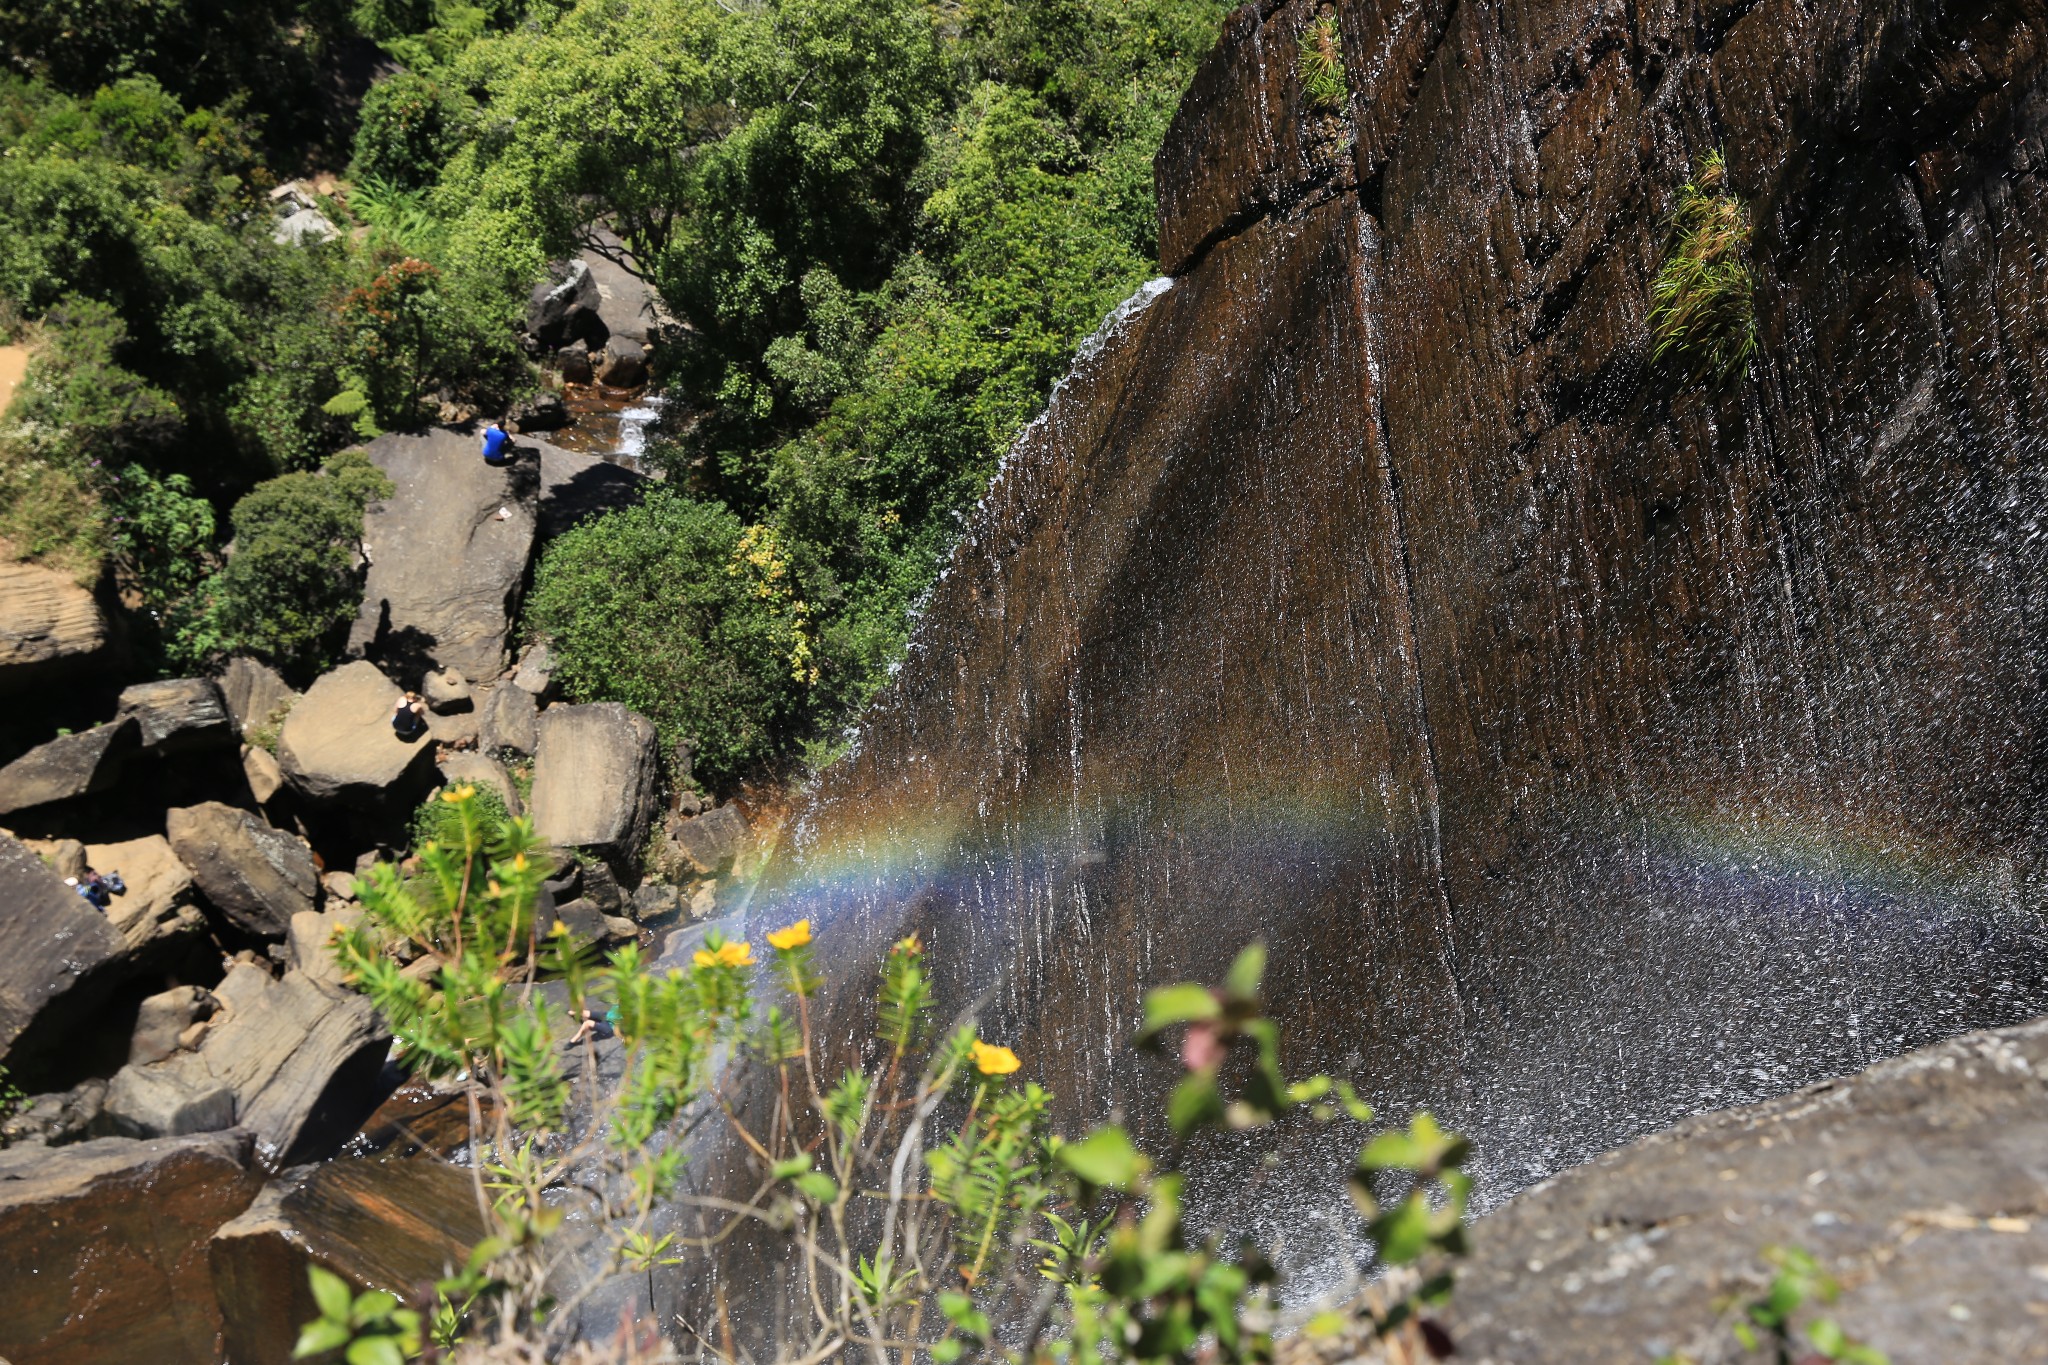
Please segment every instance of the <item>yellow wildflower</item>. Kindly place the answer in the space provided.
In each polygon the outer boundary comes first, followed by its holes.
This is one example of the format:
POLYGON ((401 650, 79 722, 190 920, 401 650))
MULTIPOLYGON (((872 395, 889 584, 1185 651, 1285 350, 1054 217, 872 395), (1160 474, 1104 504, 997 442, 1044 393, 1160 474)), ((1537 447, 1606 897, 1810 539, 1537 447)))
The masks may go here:
POLYGON ((811 922, 806 918, 798 921, 780 930, 768 933, 767 938, 773 948, 784 951, 807 945, 812 941, 811 922))
POLYGON ((440 799, 451 804, 467 801, 475 796, 475 787, 469 784, 465 784, 458 787, 446 788, 441 792, 440 799))
POLYGON ((992 1076, 1008 1075, 1018 1070, 1022 1064, 1014 1051, 1007 1047, 989 1044, 977 1038, 971 1046, 972 1058, 976 1067, 982 1074, 992 1076))
POLYGON ((714 953, 700 949, 693 954, 693 963, 699 967, 719 966, 736 967, 755 965, 751 945, 745 942, 729 942, 721 945, 714 953))

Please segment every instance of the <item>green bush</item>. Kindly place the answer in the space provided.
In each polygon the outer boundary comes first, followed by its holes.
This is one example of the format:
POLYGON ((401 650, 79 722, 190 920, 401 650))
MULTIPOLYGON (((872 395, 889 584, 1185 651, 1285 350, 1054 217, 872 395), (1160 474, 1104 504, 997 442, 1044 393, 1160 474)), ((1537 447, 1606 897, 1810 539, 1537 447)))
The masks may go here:
POLYGON ((403 70, 374 84, 365 96, 354 141, 351 175, 359 179, 384 181, 404 191, 429 186, 439 174, 457 130, 459 107, 450 93, 437 82, 403 70))
POLYGON ((439 788, 425 799, 415 811, 408 826, 412 850, 418 850, 430 842, 444 848, 462 848, 469 836, 464 821, 469 821, 485 845, 495 845, 503 839, 511 824, 512 816, 501 795, 487 785, 439 788))
POLYGON ((552 640, 557 676, 573 701, 619 700, 655 721, 665 743, 691 741, 698 776, 720 785, 787 753, 800 736, 817 673, 806 603, 796 592, 786 552, 772 530, 747 526, 726 508, 661 490, 639 505, 586 522, 553 542, 540 562, 524 617, 527 632, 552 640))
POLYGON ((365 505, 394 491, 390 481, 358 450, 335 455, 320 473, 297 472, 266 481, 236 503, 232 515, 236 549, 224 568, 201 586, 174 620, 170 649, 174 660, 192 666, 229 653, 249 653, 305 672, 323 663, 330 633, 355 616, 362 588, 354 565, 365 505))

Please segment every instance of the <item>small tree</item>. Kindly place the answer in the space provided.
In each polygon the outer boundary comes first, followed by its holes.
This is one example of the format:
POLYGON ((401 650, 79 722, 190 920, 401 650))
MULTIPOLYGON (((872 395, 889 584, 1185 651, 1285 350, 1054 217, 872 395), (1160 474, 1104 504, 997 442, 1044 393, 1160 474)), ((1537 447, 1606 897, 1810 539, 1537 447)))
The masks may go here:
POLYGON ((350 329, 353 364, 362 381, 361 393, 381 426, 408 429, 426 420, 422 402, 430 391, 448 377, 454 342, 452 333, 458 322, 443 296, 439 271, 427 262, 409 256, 382 269, 369 283, 348 293, 342 308, 343 323, 350 329))

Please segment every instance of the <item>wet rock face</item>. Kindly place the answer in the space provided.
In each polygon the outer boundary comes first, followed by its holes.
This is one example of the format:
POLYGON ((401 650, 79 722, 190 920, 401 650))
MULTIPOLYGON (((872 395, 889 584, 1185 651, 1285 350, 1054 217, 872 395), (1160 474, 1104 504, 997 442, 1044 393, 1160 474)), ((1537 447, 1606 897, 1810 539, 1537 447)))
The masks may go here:
POLYGON ((221 1319, 213 1293, 208 1240, 220 1225, 246 1209, 261 1180, 246 1169, 249 1141, 246 1134, 226 1133, 146 1142, 108 1138, 55 1149, 24 1145, 0 1152, 0 1282, 8 1286, 7 1310, 0 1313, 0 1356, 24 1365, 95 1365, 115 1361, 147 1361, 170 1365, 213 1365, 221 1359, 221 1319))
POLYGON ((1248 938, 1272 943, 1270 991, 1298 1066, 1340 1068, 1393 1113, 1425 1103, 1475 1138, 1490 1199, 1688 1113, 1775 1094, 1947 1034, 2048 1010, 2035 887, 2048 872, 2048 819, 2034 759, 2048 722, 2038 610, 2048 586, 2038 395, 2048 352, 2011 338, 2048 312, 2048 281, 2028 267, 2048 232, 2048 185, 2033 160, 2048 123, 2038 0, 1946 8, 1781 1, 1693 10, 1607 4, 1349 0, 1342 12, 1353 165, 1329 169, 1291 73, 1300 2, 1241 13, 1188 98, 1159 161, 1163 253, 1180 279, 1107 329, 972 515, 898 677, 791 826, 793 847, 749 915, 768 927, 809 913, 864 984, 869 954, 913 927, 930 932, 960 993, 996 984, 992 1018, 1077 1117, 1155 1110, 1120 1049, 1148 985, 1219 974, 1248 938), (1650 290, 1676 189, 1719 147, 1753 215, 1759 357, 1739 384, 1703 387, 1648 361, 1650 290))

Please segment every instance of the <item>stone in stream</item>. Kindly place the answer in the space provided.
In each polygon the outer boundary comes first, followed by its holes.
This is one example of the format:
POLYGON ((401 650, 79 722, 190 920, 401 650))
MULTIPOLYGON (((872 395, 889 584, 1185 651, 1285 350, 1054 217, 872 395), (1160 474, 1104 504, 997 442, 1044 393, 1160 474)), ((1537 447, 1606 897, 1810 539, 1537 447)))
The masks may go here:
POLYGON ((602 355, 596 362, 595 369, 598 382, 613 388, 636 388, 648 381, 646 350, 639 342, 619 336, 613 336, 606 341, 602 355))
POLYGON ((295 912, 313 909, 318 892, 318 873, 311 851, 301 837, 274 828, 247 811, 214 801, 193 807, 173 809, 166 816, 167 840, 209 904, 245 932, 271 938, 283 936, 295 912))
POLYGON ((557 430, 569 424, 570 415, 561 395, 552 392, 543 391, 516 402, 506 415, 507 431, 518 434, 557 430))
POLYGON ((75 734, 61 735, 34 748, 0 769, 0 815, 104 791, 114 786, 126 758, 138 748, 141 735, 140 723, 131 718, 122 718, 75 734))
POLYGON ((0 1152, 0 1284, 6 1285, 6 1307, 0 1314, 0 1357, 20 1365, 216 1365, 222 1359, 221 1320, 215 1297, 209 1243, 216 1230, 246 1209, 262 1183, 248 1168, 250 1136, 226 1132, 152 1141, 107 1138, 55 1148, 19 1145, 0 1152))
POLYGON ((534 538, 539 480, 538 462, 529 454, 501 467, 483 463, 475 436, 436 428, 421 435, 387 435, 370 443, 366 454, 395 484, 393 496, 369 505, 362 534, 369 563, 361 609, 349 637, 349 654, 382 663, 401 679, 419 678, 431 669, 453 668, 469 679, 495 678, 504 668, 510 622, 517 607, 534 538))
POLYGON ((170 754, 225 747, 233 744, 234 732, 221 691, 211 678, 183 678, 136 684, 120 692, 117 718, 134 717, 140 726, 140 746, 147 751, 170 754))
POLYGON ((646 718, 616 702, 578 706, 556 705, 541 714, 530 805, 537 834, 555 847, 584 849, 618 866, 633 864, 641 853, 655 801, 657 755, 655 727, 646 718))
POLYGON ((200 987, 186 985, 172 988, 143 1000, 139 1008, 128 1055, 129 1065, 145 1066, 173 1055, 194 1024, 212 1017, 218 1005, 212 993, 200 987))
POLYGON ((343 1161, 288 1170, 272 1181, 240 1215, 214 1233, 210 1250, 213 1295, 224 1310, 224 1355, 229 1365, 271 1365, 288 1360, 302 1325, 320 1315, 310 1291, 307 1269, 314 1264, 340 1276, 358 1290, 383 1289, 406 1300, 419 1285, 440 1279, 463 1265, 472 1246, 487 1236, 472 1172, 434 1160, 343 1161))
POLYGON ((292 708, 279 734, 278 755, 281 769, 296 791, 314 801, 339 804, 378 804, 388 791, 399 804, 418 799, 432 779, 433 745, 420 740, 402 741, 392 727, 392 717, 402 692, 372 663, 357 660, 322 676, 292 708))
POLYGON ((0 692, 19 693, 86 676, 108 661, 113 639, 108 618, 95 594, 66 574, 39 565, 16 561, 6 545, 0 542, 0 692))
POLYGON ((273 729, 299 696, 274 669, 252 658, 237 655, 226 663, 219 680, 219 686, 235 732, 246 740, 267 729, 273 729))
POLYGON ((234 1088, 196 1065, 129 1064, 111 1078, 102 1108, 103 1120, 117 1135, 134 1138, 176 1137, 225 1130, 235 1126, 237 1099, 234 1088))
POLYGON ((125 941, 107 917, 67 885, 34 853, 13 837, 0 833, 0 961, 0 1061, 19 1083, 32 1087, 41 1074, 62 1068, 63 1054, 77 1049, 77 1032, 90 1026, 99 1007, 127 968, 125 941))

